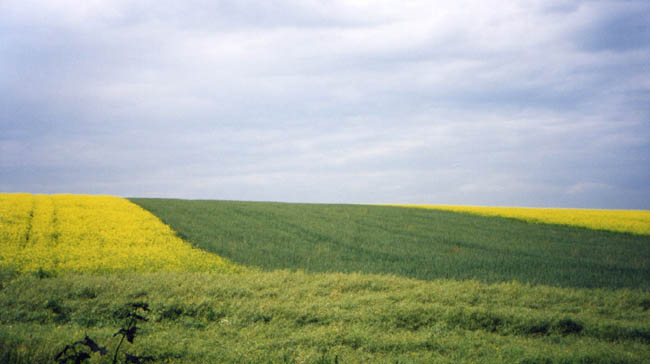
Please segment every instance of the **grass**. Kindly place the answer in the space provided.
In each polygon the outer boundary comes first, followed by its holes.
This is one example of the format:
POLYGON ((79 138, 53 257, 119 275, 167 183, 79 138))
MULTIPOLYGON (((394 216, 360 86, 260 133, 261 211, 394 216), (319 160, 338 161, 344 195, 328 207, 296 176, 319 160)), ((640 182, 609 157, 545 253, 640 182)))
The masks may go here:
MULTIPOLYGON (((134 345, 126 343, 125 350, 138 355, 152 355, 163 363, 430 363, 645 363, 650 356, 650 293, 638 290, 581 289, 534 286, 511 282, 494 284, 449 280, 421 281, 396 276, 328 273, 313 274, 298 272, 277 271, 230 274, 169 272, 165 273, 64 274, 49 278, 41 278, 34 274, 24 274, 4 282, 0 294, 0 363, 51 363, 55 354, 67 344, 90 336, 112 351, 119 340, 111 336, 122 323, 120 314, 129 302, 148 302, 151 309, 134 345)), ((93 357, 95 364, 111 360, 93 357)))
POLYGON ((508 218, 479 216, 446 211, 384 206, 301 204, 219 201, 198 201, 163 199, 134 199, 132 201, 155 214, 172 227, 180 236, 201 248, 215 253, 242 265, 258 267, 269 271, 277 269, 300 269, 312 272, 356 272, 376 274, 392 274, 426 280, 441 279, 472 279, 488 283, 515 281, 564 287, 603 288, 636 288, 646 290, 650 288, 650 236, 616 232, 599 231, 578 227, 532 223, 508 218))

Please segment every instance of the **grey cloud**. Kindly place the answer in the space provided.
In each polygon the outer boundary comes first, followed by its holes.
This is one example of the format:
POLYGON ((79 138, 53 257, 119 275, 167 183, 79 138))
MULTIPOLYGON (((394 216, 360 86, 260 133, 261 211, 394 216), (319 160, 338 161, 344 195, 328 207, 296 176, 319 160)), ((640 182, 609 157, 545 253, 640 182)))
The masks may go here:
POLYGON ((631 1, 619 2, 606 2, 603 7, 593 11, 592 19, 579 30, 576 35, 576 42, 585 49, 591 51, 626 51, 636 49, 645 49, 650 42, 650 4, 644 1, 631 1))
POLYGON ((613 46, 624 22, 633 24, 650 13, 646 6, 635 2, 619 5, 609 2, 524 2, 502 7, 470 1, 462 6, 416 1, 405 4, 384 0, 373 6, 340 2, 288 1, 259 4, 244 2, 112 2, 76 3, 69 9, 50 3, 32 7, 7 1, 0 16, 0 94, 0 128, 0 191, 111 193, 117 195, 330 202, 403 202, 598 207, 650 207, 648 190, 650 145, 649 80, 644 74, 650 57, 638 36, 622 47, 613 46))

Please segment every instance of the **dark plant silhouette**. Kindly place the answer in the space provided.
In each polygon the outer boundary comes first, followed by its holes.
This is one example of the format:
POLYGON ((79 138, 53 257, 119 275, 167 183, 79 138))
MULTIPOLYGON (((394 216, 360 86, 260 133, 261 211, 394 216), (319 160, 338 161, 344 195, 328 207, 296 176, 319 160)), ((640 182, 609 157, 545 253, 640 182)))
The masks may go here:
MULTIPOLYGON (((91 358, 91 354, 96 352, 102 355, 106 355, 107 351, 105 347, 101 347, 87 335, 83 341, 79 341, 65 347, 55 358, 56 364, 72 363, 79 364, 91 358)), ((150 311, 147 303, 132 303, 127 306, 127 313, 122 316, 126 319, 125 325, 117 332, 113 336, 121 336, 120 340, 115 350, 112 363, 117 364, 121 346, 126 338, 129 343, 133 343, 139 327, 135 326, 139 322, 147 322, 147 318, 138 313, 139 311, 148 312, 150 311)), ((155 358, 151 356, 138 356, 127 353, 124 353, 124 363, 141 364, 151 361, 155 361, 155 358)))
MULTIPOLYGON (((133 343, 134 339, 139 328, 136 325, 138 321, 145 322, 149 320, 138 313, 138 309, 146 312, 150 311, 147 303, 133 303, 129 305, 130 307, 131 311, 126 314, 127 324, 117 332, 113 336, 122 336, 115 352, 113 360, 113 364, 116 364, 119 352, 119 350, 125 339, 130 343, 133 343)), ((125 359, 127 363, 133 363, 137 364, 146 362, 147 361, 154 361, 154 357, 146 356, 141 357, 125 353, 125 359)))
POLYGON ((86 335, 85 340, 76 342, 70 345, 66 345, 64 349, 55 357, 56 362, 60 364, 71 362, 77 364, 81 363, 86 360, 90 358, 90 354, 82 348, 85 346, 92 352, 98 352, 102 355, 105 355, 107 352, 105 348, 100 346, 93 340, 86 335))

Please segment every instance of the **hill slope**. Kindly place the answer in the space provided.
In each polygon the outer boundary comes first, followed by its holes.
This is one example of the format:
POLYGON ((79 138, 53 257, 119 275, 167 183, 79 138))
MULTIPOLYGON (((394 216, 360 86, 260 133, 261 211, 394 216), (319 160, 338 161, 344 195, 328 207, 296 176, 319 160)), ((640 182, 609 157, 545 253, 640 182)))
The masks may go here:
POLYGON ((187 240, 199 247, 244 265, 260 267, 267 270, 280 269, 302 269, 315 272, 356 272, 399 275, 426 280, 440 278, 475 279, 485 282, 516 281, 567 287, 650 288, 650 236, 591 230, 577 227, 529 223, 506 218, 477 216, 446 211, 383 206, 302 204, 220 201, 201 201, 133 198, 132 201, 155 214, 187 240))

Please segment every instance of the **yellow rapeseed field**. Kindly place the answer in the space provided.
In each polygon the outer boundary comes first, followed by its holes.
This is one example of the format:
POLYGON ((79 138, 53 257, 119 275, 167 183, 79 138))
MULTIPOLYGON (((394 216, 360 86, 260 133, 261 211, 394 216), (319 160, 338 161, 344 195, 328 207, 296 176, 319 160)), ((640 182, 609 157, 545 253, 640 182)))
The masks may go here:
POLYGON ((394 205, 398 206, 445 210, 489 216, 497 216, 520 219, 531 222, 570 225, 596 229, 639 234, 650 234, 650 210, 609 210, 587 209, 543 208, 509 207, 490 207, 443 205, 394 205))
POLYGON ((109 196, 63 195, 0 194, 0 265, 22 271, 36 271, 41 270, 53 272, 82 271, 87 272, 134 271, 144 272, 155 271, 200 271, 233 272, 245 269, 215 255, 195 248, 175 235, 171 229, 152 214, 125 199, 109 196))

